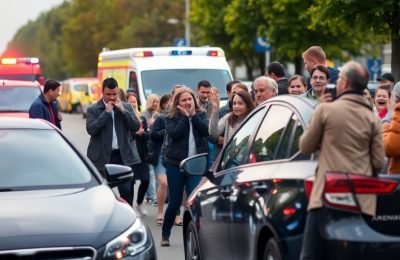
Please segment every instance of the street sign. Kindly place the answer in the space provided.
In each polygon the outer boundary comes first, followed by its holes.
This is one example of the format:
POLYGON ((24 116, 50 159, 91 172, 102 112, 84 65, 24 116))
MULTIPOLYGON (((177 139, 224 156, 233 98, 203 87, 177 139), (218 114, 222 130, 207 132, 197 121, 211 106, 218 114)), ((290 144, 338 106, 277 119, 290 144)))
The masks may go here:
POLYGON ((256 36, 254 44, 256 53, 257 52, 262 52, 262 53, 271 51, 272 47, 272 46, 268 41, 267 37, 257 37, 256 36))
POLYGON ((367 59, 367 67, 370 75, 370 79, 372 80, 376 80, 378 76, 382 75, 381 74, 382 64, 382 60, 380 59, 367 59))
POLYGON ((187 46, 187 42, 185 38, 175 38, 174 41, 174 46, 181 47, 185 47, 187 46))

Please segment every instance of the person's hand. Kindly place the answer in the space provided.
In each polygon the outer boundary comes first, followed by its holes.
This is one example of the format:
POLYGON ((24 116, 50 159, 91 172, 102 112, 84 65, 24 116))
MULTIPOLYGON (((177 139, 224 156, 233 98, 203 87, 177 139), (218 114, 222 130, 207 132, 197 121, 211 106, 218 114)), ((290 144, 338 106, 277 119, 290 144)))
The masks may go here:
POLYGON ((144 133, 145 132, 143 128, 141 127, 136 133, 137 135, 142 136, 144 133))
POLYGON ((223 136, 219 136, 218 139, 218 143, 219 145, 223 145, 224 143, 224 137, 223 136))
POLYGON ((106 107, 105 111, 111 113, 114 107, 114 102, 112 101, 108 101, 110 102, 106 103, 106 107))
POLYGON ((193 101, 192 99, 191 104, 189 111, 189 116, 194 116, 196 114, 194 100, 193 101))
POLYGON ((58 112, 58 117, 59 121, 62 121, 63 120, 61 112, 58 112))
POLYGON ((211 103, 214 111, 214 109, 219 109, 220 103, 220 97, 218 91, 214 88, 213 88, 210 93, 210 98, 209 96, 210 100, 211 103))
POLYGON ((389 111, 394 110, 394 109, 396 105, 396 96, 394 91, 392 91, 390 99, 387 101, 386 106, 389 111))
POLYGON ((117 99, 114 104, 114 105, 120 112, 124 113, 125 111, 125 109, 121 100, 119 99, 117 99))
POLYGON ((320 96, 319 101, 321 103, 328 102, 332 102, 333 100, 333 98, 331 94, 329 93, 324 93, 320 96))
POLYGON ((189 116, 189 112, 185 109, 179 105, 177 105, 177 107, 181 114, 186 115, 184 116, 189 116))

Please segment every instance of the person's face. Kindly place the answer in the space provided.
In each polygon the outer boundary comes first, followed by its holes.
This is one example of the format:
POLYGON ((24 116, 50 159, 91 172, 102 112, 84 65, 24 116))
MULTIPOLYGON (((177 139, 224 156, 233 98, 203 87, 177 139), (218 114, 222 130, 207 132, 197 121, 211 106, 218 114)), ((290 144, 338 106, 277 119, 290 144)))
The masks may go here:
POLYGON ((189 92, 185 92, 180 95, 178 105, 185 109, 187 111, 189 111, 192 105, 193 107, 194 105, 194 101, 192 96, 189 92))
POLYGON ((200 87, 197 92, 198 92, 198 95, 200 102, 205 103, 207 102, 211 91, 211 88, 207 88, 207 87, 200 86, 200 87))
POLYGON ((347 79, 346 78, 343 74, 343 73, 340 72, 336 83, 336 91, 337 93, 335 94, 339 95, 345 91, 347 83, 347 79))
POLYGON ((304 57, 303 59, 305 70, 307 70, 310 74, 312 70, 312 69, 316 64, 316 62, 314 61, 315 60, 309 57, 304 57))
POLYGON ((276 94, 274 89, 270 88, 268 82, 267 82, 263 80, 261 81, 259 81, 254 87, 255 100, 257 105, 260 104, 266 100, 267 100, 275 96, 276 94))
POLYGON ((118 88, 115 88, 111 89, 107 87, 105 87, 103 91, 103 101, 107 103, 111 101, 111 102, 115 102, 117 100, 118 96, 118 88))
POLYGON ((379 111, 387 107, 387 103, 389 102, 389 95, 388 91, 387 91, 383 89, 378 89, 375 96, 375 106, 377 109, 379 111))
POLYGON ((321 95, 323 90, 324 90, 328 83, 328 80, 325 73, 321 71, 317 70, 315 70, 311 76, 311 83, 310 81, 313 90, 315 94, 320 95, 321 95))
POLYGON ((157 110, 159 106, 159 100, 158 99, 154 99, 151 107, 153 111, 157 110))
POLYGON ((288 87, 288 90, 289 94, 294 95, 299 95, 303 94, 306 90, 306 88, 299 79, 293 79, 288 87))
POLYGON ((232 110, 234 114, 238 117, 242 117, 246 115, 247 115, 247 109, 248 111, 246 104, 242 98, 238 95, 235 95, 233 99, 233 103, 232 110))
POLYGON ((49 95, 48 95, 50 99, 50 101, 56 101, 58 97, 60 94, 60 92, 61 86, 58 87, 54 90, 50 90, 48 91, 49 95))
POLYGON ((131 104, 132 107, 136 109, 138 108, 137 100, 135 96, 131 95, 132 96, 129 96, 128 100, 127 100, 129 104, 131 104))

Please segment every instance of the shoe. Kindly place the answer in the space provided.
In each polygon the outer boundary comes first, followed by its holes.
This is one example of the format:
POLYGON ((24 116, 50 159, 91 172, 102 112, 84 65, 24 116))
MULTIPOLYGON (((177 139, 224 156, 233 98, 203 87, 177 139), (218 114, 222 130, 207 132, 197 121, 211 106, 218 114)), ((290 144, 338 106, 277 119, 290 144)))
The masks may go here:
POLYGON ((183 222, 180 220, 181 221, 176 221, 175 220, 174 225, 179 226, 183 226, 183 222))
POLYGON ((158 206, 157 200, 153 200, 151 204, 153 206, 158 206))
POLYGON ((135 207, 136 209, 139 213, 140 214, 143 216, 147 216, 148 212, 147 211, 142 204, 135 204, 135 207))
POLYGON ((160 245, 163 247, 169 247, 170 245, 169 239, 167 238, 162 238, 161 241, 160 245))
POLYGON ((156 225, 158 226, 162 226, 163 224, 163 218, 157 218, 156 221, 156 225))

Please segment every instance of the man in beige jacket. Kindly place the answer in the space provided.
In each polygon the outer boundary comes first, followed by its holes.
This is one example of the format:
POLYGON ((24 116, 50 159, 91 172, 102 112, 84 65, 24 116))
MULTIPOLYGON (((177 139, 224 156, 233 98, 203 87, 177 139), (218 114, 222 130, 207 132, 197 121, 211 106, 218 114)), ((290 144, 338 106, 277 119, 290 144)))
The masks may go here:
MULTIPOLYGON (((363 95, 363 91, 367 86, 369 76, 367 71, 361 64, 354 62, 347 62, 340 72, 336 86, 338 98, 334 102, 322 103, 316 109, 309 127, 300 138, 300 149, 303 154, 309 154, 319 151, 319 162, 308 206, 308 212, 304 234, 301 259, 322 259, 320 254, 322 246, 319 236, 318 227, 323 204, 322 199, 325 181, 325 175, 327 171, 346 172, 364 174, 370 176, 380 171, 384 162, 384 153, 380 120, 374 113, 371 105, 363 95)), ((376 206, 376 195, 358 195, 357 197, 362 213, 375 216, 376 206)))

